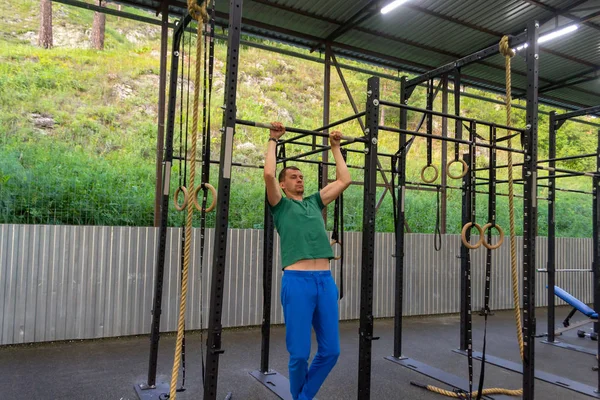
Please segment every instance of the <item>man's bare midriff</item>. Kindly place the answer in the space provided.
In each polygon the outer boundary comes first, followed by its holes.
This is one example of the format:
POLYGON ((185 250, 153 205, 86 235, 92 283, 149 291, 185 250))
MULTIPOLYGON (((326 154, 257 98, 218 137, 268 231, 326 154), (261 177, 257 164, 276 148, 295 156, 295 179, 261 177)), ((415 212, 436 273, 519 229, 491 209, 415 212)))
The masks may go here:
POLYGON ((285 270, 294 270, 307 271, 326 270, 330 270, 329 260, 325 258, 321 258, 319 259, 307 259, 301 260, 285 268, 285 270))

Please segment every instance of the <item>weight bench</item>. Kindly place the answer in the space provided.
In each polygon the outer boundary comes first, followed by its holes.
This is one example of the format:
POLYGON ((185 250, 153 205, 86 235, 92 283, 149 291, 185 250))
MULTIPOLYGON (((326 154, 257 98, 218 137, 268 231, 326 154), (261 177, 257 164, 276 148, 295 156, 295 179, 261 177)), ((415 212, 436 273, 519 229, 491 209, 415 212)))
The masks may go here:
MULTIPOLYGON (((558 286, 554 286, 554 291, 556 296, 563 300, 568 304, 573 307, 573 310, 571 311, 563 322, 564 328, 556 330, 555 334, 562 334, 562 332, 568 331, 598 320, 598 313, 593 310, 593 309, 558 286), (581 312, 590 319, 578 322, 571 326, 570 320, 577 311, 581 312)), ((588 334, 579 329, 577 333, 579 337, 589 336, 593 340, 597 340, 597 333, 588 334)))

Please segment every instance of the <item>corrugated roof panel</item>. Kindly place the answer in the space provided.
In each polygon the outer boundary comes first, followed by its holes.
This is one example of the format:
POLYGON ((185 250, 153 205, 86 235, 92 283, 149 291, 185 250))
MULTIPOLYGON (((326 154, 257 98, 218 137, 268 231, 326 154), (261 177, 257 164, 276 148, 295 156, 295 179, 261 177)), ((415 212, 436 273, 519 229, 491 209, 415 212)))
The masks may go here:
MULTIPOLYGON (((540 53, 540 77, 554 81, 560 81, 572 75, 576 75, 577 73, 582 71, 582 65, 576 62, 547 53, 540 53)), ((589 67, 584 67, 584 70, 589 70, 589 67)))
POLYGON ((581 24, 576 31, 562 37, 553 40, 543 44, 543 46, 548 48, 588 62, 600 67, 600 31, 581 24))
MULTIPOLYGON (((530 20, 547 21, 542 27, 543 32, 571 23, 573 17, 580 18, 595 12, 591 7, 600 5, 598 0, 588 0, 567 11, 569 15, 557 17, 555 11, 571 7, 575 3, 567 0, 545 0, 539 4, 526 0, 418 0, 412 0, 388 15, 376 14, 362 22, 358 28, 349 30, 335 40, 333 46, 341 54, 386 66, 407 66, 411 71, 435 68, 495 43, 504 34, 516 34, 523 32, 530 20)), ((246 0, 243 5, 244 32, 311 47, 328 36, 370 2, 364 0, 246 0)), ((540 88, 576 76, 584 76, 600 68, 600 30, 583 25, 573 35, 544 44, 540 56, 540 88)), ((600 83, 595 81, 549 92, 546 96, 551 103, 600 104, 600 83)), ((463 68, 463 73, 470 76, 481 87, 504 85, 503 59, 498 56, 486 60, 484 64, 471 65, 463 68)), ((517 56, 513 62, 513 85, 515 90, 523 90, 526 86, 524 61, 517 56)), ((156 10, 159 0, 128 0, 143 8, 156 10)), ((217 0, 217 9, 223 13, 219 18, 226 18, 229 2, 217 0)), ((170 12, 186 5, 183 0, 171 1, 170 12)))
POLYGON ((332 24, 325 21, 293 13, 293 12, 267 6, 269 12, 265 12, 265 6, 256 2, 245 2, 243 8, 243 17, 248 19, 272 26, 282 28, 300 33, 307 34, 318 37, 324 37, 328 35, 332 29, 332 24))
POLYGON ((363 0, 330 0, 326 1, 318 0, 287 0, 282 1, 272 1, 277 3, 328 18, 340 21, 346 21, 362 8, 367 2, 363 0))
POLYGON ((352 46, 362 48, 367 48, 373 51, 425 65, 434 66, 446 63, 452 60, 452 57, 428 51, 418 47, 408 45, 370 34, 362 33, 356 33, 349 39, 340 40, 340 42, 352 46))
MULTIPOLYGON (((393 21, 384 21, 380 24, 373 20, 360 26, 374 31, 378 31, 401 39, 405 39, 433 48, 439 49, 441 53, 452 53, 460 55, 467 54, 474 48, 481 47, 490 42, 490 36, 477 32, 471 33, 471 37, 476 35, 477 39, 468 39, 457 43, 452 40, 463 33, 460 30, 460 26, 447 21, 442 21, 429 17, 421 17, 404 20, 404 18, 397 22, 393 21), (425 25, 429 27, 426 33, 418 34, 420 26, 425 25)), ((351 40, 349 35, 344 35, 345 40, 351 40)), ((352 35, 357 34, 354 30, 352 35)), ((465 35, 461 36, 466 39, 465 35)))
POLYGON ((567 102, 581 104, 582 106, 589 107, 600 104, 600 84, 593 84, 587 83, 584 85, 578 85, 549 92, 544 94, 550 96, 560 98, 567 102), (594 92, 599 93, 596 95, 585 92, 583 97, 581 90, 588 92, 594 92))

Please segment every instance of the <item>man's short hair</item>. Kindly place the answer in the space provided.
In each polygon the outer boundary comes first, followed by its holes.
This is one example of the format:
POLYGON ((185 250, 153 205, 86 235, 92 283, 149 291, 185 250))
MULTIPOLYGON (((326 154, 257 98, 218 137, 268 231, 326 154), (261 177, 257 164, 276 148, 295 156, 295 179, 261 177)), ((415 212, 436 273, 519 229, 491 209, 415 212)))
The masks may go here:
POLYGON ((279 182, 283 182, 285 179, 287 171, 290 170, 300 171, 300 169, 298 167, 294 166, 289 166, 280 171, 278 178, 279 182))

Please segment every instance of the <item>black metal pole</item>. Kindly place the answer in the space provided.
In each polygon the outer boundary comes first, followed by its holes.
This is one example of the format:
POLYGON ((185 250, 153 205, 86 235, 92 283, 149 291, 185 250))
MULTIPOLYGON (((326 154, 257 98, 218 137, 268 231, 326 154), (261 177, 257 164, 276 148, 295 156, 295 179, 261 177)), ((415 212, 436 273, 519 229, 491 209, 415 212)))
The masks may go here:
MULTIPOLYGON (((425 133, 418 132, 409 130, 385 126, 380 125, 378 128, 379 130, 406 134, 415 136, 420 137, 428 138, 430 136, 425 133)), ((479 142, 481 143, 477 143, 477 147, 488 148, 494 148, 498 150, 510 151, 513 153, 522 154, 526 153, 524 151, 516 148, 510 148, 496 145, 494 146, 490 144, 479 142)), ((450 142, 463 144, 469 145, 472 143, 468 140, 464 140, 450 137, 445 137, 437 136, 433 139, 445 142, 450 142)), ((576 172, 580 175, 585 175, 590 173, 582 173, 576 172)), ((364 141, 359 138, 354 141, 364 141)), ((489 126, 489 124, 483 124, 485 125, 489 126)), ((472 122, 477 122, 473 120, 472 122)))
POLYGON ((166 136, 165 155, 163 162, 162 193, 160 205, 159 244, 157 249, 156 260, 155 278, 151 328, 148 378, 146 384, 140 384, 140 388, 144 390, 154 388, 156 384, 156 378, 158 351, 160 335, 160 318, 162 310, 162 297, 167 233, 171 167, 173 159, 173 138, 174 132, 177 89, 179 49, 180 41, 185 28, 192 20, 187 14, 178 24, 174 33, 173 46, 171 57, 171 67, 166 136))
POLYGON ((158 111, 157 153, 156 154, 156 174, 155 197, 154 226, 160 226, 160 206, 162 186, 162 159, 164 151, 164 139, 165 123, 164 125, 166 94, 168 40, 169 32, 169 14, 168 3, 164 2, 161 5, 161 35, 160 58, 159 88, 158 111))
MULTIPOLYGON (((547 218, 548 228, 548 240, 547 269, 548 273, 547 290, 548 302, 547 335, 547 341, 551 343, 555 341, 555 300, 554 296, 555 274, 555 240, 556 236, 555 223, 555 208, 556 192, 555 188, 556 180, 554 177, 556 171, 549 171, 549 175, 548 184, 549 188, 548 193, 548 214, 547 218)), ((556 135, 557 131, 555 118, 556 114, 553 110, 549 118, 549 160, 550 158, 549 166, 554 169, 556 162, 552 159, 556 158, 556 135)))
MULTIPOLYGON (((322 125, 327 127, 330 123, 330 100, 331 78, 331 46, 328 41, 325 46, 325 57, 323 83, 323 121, 322 125)), ((321 182, 326 185, 329 169, 327 164, 323 164, 322 171, 321 182)), ((325 149, 322 153, 321 160, 325 163, 329 163, 329 149, 325 149)), ((324 147, 328 145, 328 138, 323 136, 321 143, 324 147)), ((326 208, 323 211, 323 217, 325 225, 327 225, 327 213, 326 208)), ((315 150, 316 138, 313 138, 313 148, 315 150)), ((325 128, 323 133, 328 135, 329 130, 325 128)), ((323 188, 320 186, 319 190, 323 188)))
POLYGON ((269 356, 270 334, 271 312, 272 284, 273 255, 274 233, 274 222, 269 207, 267 197, 265 192, 264 227, 263 256, 263 316, 261 334, 262 332, 261 353, 261 362, 260 371, 267 374, 269 370, 269 356))
MULTIPOLYGON (((402 328, 403 306, 404 251, 404 243, 405 235, 404 231, 405 217, 404 206, 405 202, 406 180, 406 160, 407 156, 406 141, 406 134, 400 134, 399 143, 400 152, 398 170, 398 179, 397 209, 397 220, 395 228, 395 267, 396 271, 395 282, 395 302, 394 325, 394 349, 393 356, 397 358, 402 357, 402 328)), ((406 76, 401 79, 400 94, 400 98, 403 103, 408 100, 408 96, 405 90, 406 76)), ((406 129, 407 124, 407 110, 400 110, 400 128, 406 129)))
MULTIPOLYGON (((600 177, 596 176, 593 179, 593 262, 592 266, 593 270, 594 290, 594 310, 600 310, 600 195, 600 177)), ((597 171, 600 171, 600 129, 598 133, 597 160, 597 171)), ((596 393, 600 393, 600 370, 599 368, 597 377, 598 381, 596 393)), ((597 321, 594 325, 594 332, 598 333, 599 329, 597 321)), ((598 351, 600 351, 600 341, 598 341, 598 351)))
MULTIPOLYGON (((538 164, 544 163, 552 161, 561 161, 577 159, 593 157, 595 157, 598 155, 595 153, 591 153, 589 154, 585 154, 569 156, 560 157, 556 157, 542 160, 538 160, 538 164)), ((550 112, 555 114, 555 111, 550 112)), ((553 122, 557 125, 556 119, 555 122, 553 122)), ((558 129, 557 127, 556 130, 558 129)))
MULTIPOLYGON (((440 170, 441 176, 441 220, 440 225, 441 234, 446 234, 447 226, 447 166, 448 157, 447 156, 447 141, 442 141, 441 158, 441 166, 440 170)), ((448 113, 448 76, 447 74, 442 77, 442 113, 448 113)), ((442 137, 448 137, 448 121, 446 117, 442 117, 442 137)))
MULTIPOLYGON (((440 117, 446 117, 451 119, 456 120, 462 121, 466 123, 475 122, 483 126, 490 126, 494 125, 498 129, 504 129, 510 132, 515 132, 522 133, 526 130, 516 127, 511 127, 486 121, 465 117, 458 115, 451 114, 425 109, 404 104, 391 102, 386 100, 381 100, 380 105, 393 107, 396 108, 403 108, 409 111, 413 111, 440 117)), ((497 140, 502 140, 502 137, 497 140)))
MULTIPOLYGON (((497 157, 496 150, 492 148, 490 151, 489 172, 488 191, 488 223, 496 224, 496 163, 497 157)), ((484 295, 484 305, 481 316, 490 311, 490 310, 485 307, 489 307, 490 289, 489 280, 486 280, 484 295)), ((489 278, 489 271, 491 271, 492 265, 492 249, 486 249, 486 278, 489 278)), ((495 125, 490 128, 490 141, 495 144, 497 132, 495 125)), ((489 244, 492 244, 492 226, 488 230, 487 240, 489 244)))
POLYGON ((361 291, 360 314, 359 343, 358 400, 369 400, 370 396, 371 372, 371 355, 373 335, 373 283, 375 252, 375 224, 377 177, 377 147, 379 112, 379 98, 380 78, 371 76, 368 81, 366 126, 368 130, 368 141, 365 147, 365 178, 363 202, 362 264, 361 271, 361 291))
POLYGON ((574 118, 580 116, 596 114, 600 113, 600 105, 599 105, 591 107, 587 108, 586 108, 558 115, 556 115, 556 121, 560 121, 574 118))
POLYGON ((221 336, 222 332, 221 317, 223 302, 223 295, 228 229, 229 200, 231 188, 231 180, 233 141, 235 132, 237 79, 239 60, 242 8, 243 0, 230 0, 229 13, 227 63, 226 70, 223 125, 221 140, 220 163, 217 203, 217 212, 215 224, 215 235, 213 255, 211 283, 211 292, 207 346, 206 366, 204 392, 204 400, 216 399, 218 378, 219 356, 224 352, 221 347, 221 336))
MULTIPOLYGON (((468 346, 468 308, 470 292, 468 288, 467 278, 470 270, 470 264, 469 249, 462 244, 460 247, 461 268, 460 281, 460 321, 459 346, 460 350, 466 351, 468 346)), ((470 170, 463 178, 462 208, 461 219, 463 226, 471 221, 472 199, 471 191, 473 190, 472 179, 473 174, 470 170)), ((471 158, 470 154, 463 154, 463 160, 469 166, 471 166, 471 158)), ((466 233, 466 240, 470 241, 470 229, 466 233)))
POLYGON ((523 337, 524 343, 523 366, 523 400, 534 400, 535 371, 534 354, 536 321, 535 316, 535 289, 536 267, 537 207, 537 144, 538 122, 538 84, 539 62, 539 47, 538 43, 539 25, 537 21, 528 22, 527 33, 527 41, 529 45, 526 49, 527 77, 526 131, 523 143, 526 152, 523 170, 523 176, 525 180, 524 194, 523 257, 523 337))

